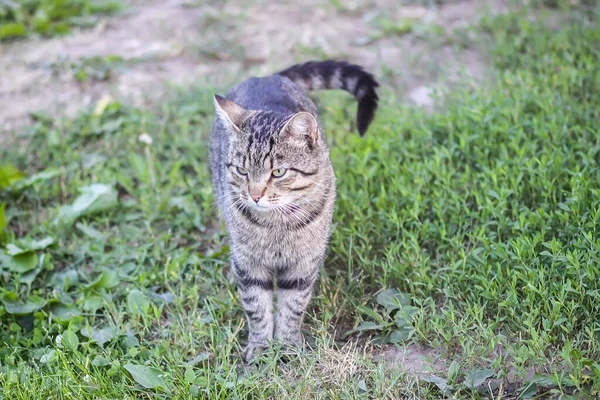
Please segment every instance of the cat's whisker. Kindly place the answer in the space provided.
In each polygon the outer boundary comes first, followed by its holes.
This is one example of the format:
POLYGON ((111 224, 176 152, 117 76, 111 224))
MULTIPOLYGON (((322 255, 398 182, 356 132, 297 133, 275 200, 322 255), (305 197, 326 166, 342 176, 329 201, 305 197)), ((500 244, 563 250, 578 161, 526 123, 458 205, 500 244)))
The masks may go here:
POLYGON ((224 209, 219 212, 219 217, 224 218, 224 214, 233 210, 234 209, 240 209, 243 204, 243 200, 241 198, 237 198, 233 203, 229 204, 227 208, 224 209))
POLYGON ((303 223, 307 223, 311 221, 313 217, 312 218, 312 214, 307 211, 297 204, 295 203, 288 203, 288 208, 291 214, 300 218, 301 218, 303 223), (294 207, 293 209, 290 207, 294 207))

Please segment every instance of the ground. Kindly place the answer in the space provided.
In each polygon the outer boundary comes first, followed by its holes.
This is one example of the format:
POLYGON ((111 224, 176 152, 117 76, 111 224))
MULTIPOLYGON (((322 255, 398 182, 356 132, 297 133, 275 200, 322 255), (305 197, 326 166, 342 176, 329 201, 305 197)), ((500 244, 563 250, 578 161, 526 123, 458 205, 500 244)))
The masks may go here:
POLYGON ((0 350, 0 383, 7 398, 186 397, 394 398, 578 396, 593 398, 599 391, 600 240, 597 233, 600 200, 597 122, 600 118, 600 61, 594 46, 600 39, 597 11, 586 2, 420 2, 400 6, 395 2, 224 2, 217 6, 195 1, 133 1, 118 15, 104 18, 95 27, 59 37, 2 43, 0 86, 0 211, 0 241, 7 251, 0 255, 1 285, 0 334, 6 347, 0 350), (211 97, 247 75, 265 75, 296 62, 326 58, 345 58, 372 70, 382 83, 380 112, 366 138, 352 134, 354 101, 345 94, 322 93, 317 98, 340 186, 330 253, 304 328, 310 348, 301 355, 267 352, 259 362, 246 367, 238 356, 246 334, 243 315, 228 274, 227 239, 213 206, 205 145, 213 114, 211 97))
POLYGON ((0 61, 0 128, 7 130, 27 123, 31 112, 44 111, 55 116, 72 115, 83 106, 94 104, 104 95, 125 100, 137 106, 153 105, 164 96, 168 84, 184 85, 209 83, 216 86, 224 86, 247 74, 268 74, 300 61, 324 57, 345 58, 365 66, 383 79, 388 88, 408 93, 407 98, 418 104, 431 106, 426 89, 458 80, 458 70, 464 67, 470 76, 482 81, 486 72, 486 55, 471 48, 460 49, 447 38, 453 30, 477 21, 483 13, 500 12, 508 7, 501 1, 488 2, 464 1, 431 7, 421 5, 399 6, 394 1, 352 2, 347 6, 320 2, 251 2, 247 7, 231 1, 216 5, 176 0, 162 1, 136 1, 122 16, 105 19, 94 28, 64 37, 3 45, 4 55, 0 61), (111 67, 119 70, 112 78, 100 81, 91 77, 82 83, 63 67, 70 62, 83 63, 93 57, 103 58, 117 56, 123 59, 111 67))

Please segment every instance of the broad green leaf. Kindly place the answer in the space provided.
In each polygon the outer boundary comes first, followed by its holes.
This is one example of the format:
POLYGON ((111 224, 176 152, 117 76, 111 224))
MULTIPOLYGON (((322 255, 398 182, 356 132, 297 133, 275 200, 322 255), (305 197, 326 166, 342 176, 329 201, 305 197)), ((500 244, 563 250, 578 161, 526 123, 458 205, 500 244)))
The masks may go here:
POLYGON ((384 317, 373 309, 360 305, 355 309, 360 313, 363 314, 371 319, 376 321, 378 323, 383 323, 384 321, 384 317))
POLYGON ((13 256, 20 255, 26 253, 31 251, 28 249, 23 249, 16 245, 12 243, 6 245, 6 254, 13 256))
POLYGON ((485 380, 489 378, 495 374, 493 370, 489 369, 478 369, 472 371, 465 377, 464 384, 469 389, 473 390, 480 386, 485 380))
POLYGON ((204 388, 208 386, 209 382, 207 377, 205 376, 200 376, 196 379, 195 384, 198 386, 204 388))
POLYGON ((22 23, 7 23, 0 25, 0 39, 9 39, 27 36, 27 30, 26 26, 22 23))
POLYGON ((81 314, 80 310, 73 305, 66 305, 62 303, 55 303, 50 306, 48 311, 50 312, 52 319, 58 322, 68 322, 75 318, 80 316, 81 314))
POLYGON ((197 385, 191 384, 189 387, 190 396, 191 394, 194 398, 198 396, 199 392, 199 389, 197 385))
POLYGON ((460 367, 458 363, 454 360, 453 360, 448 369, 448 373, 447 374, 449 383, 453 383, 454 381, 457 377, 460 371, 460 367))
POLYGON ((76 333, 69 329, 67 329, 62 333, 61 338, 61 343, 68 349, 73 351, 77 350, 77 349, 79 345, 79 341, 78 337, 76 333))
POLYGON ((110 365, 110 361, 106 358, 102 356, 98 355, 92 361, 92 365, 101 367, 110 365))
POLYGON ((368 322, 364 322, 357 327, 350 331, 346 333, 346 337, 347 336, 353 333, 366 331, 375 330, 381 330, 381 329, 386 327, 388 325, 384 324, 379 324, 374 322, 366 321, 368 322))
POLYGON ((56 355, 56 350, 52 349, 53 350, 50 350, 46 353, 41 356, 40 361, 42 363, 49 363, 53 361, 57 358, 56 355))
POLYGON ((421 378, 421 380, 427 382, 435 384, 442 392, 447 392, 452 390, 452 386, 448 384, 447 380, 443 378, 433 375, 429 375, 421 378))
POLYGON ((545 387, 547 387, 560 384, 559 380, 558 380, 553 376, 549 375, 547 376, 535 374, 531 382, 535 383, 540 386, 545 387))
POLYGON ((95 289, 104 288, 109 289, 118 286, 120 282, 120 279, 116 271, 109 270, 103 272, 98 276, 89 284, 84 287, 91 289, 95 289))
POLYGON ((163 377, 165 373, 154 367, 139 365, 128 363, 124 367, 132 376, 135 381, 142 386, 149 389, 161 389, 165 391, 170 392, 170 391, 163 377))
POLYGON ((0 206, 0 233, 6 228, 7 224, 7 222, 5 214, 5 209, 6 205, 5 203, 1 203, 0 206))
POLYGON ((44 181, 55 177, 61 174, 59 169, 48 169, 32 175, 27 178, 19 180, 14 186, 16 190, 22 190, 35 184, 35 183, 44 181))
POLYGON ((66 270, 58 272, 54 275, 52 281, 51 279, 51 284, 56 287, 63 289, 65 291, 74 286, 79 285, 79 279, 77 271, 71 269, 66 270))
POLYGON ((85 225, 81 223, 76 223, 75 226, 76 228, 90 238, 98 240, 103 239, 107 236, 106 235, 90 226, 85 225))
POLYGON ((126 335, 123 339, 123 343, 129 348, 133 348, 141 346, 140 345, 138 338, 133 334, 131 333, 126 335))
POLYGON ((41 250, 46 248, 54 243, 54 239, 52 237, 48 236, 40 240, 34 240, 27 244, 29 245, 26 247, 30 250, 41 250))
POLYGON ((136 315, 146 315, 148 312, 150 306, 150 302, 147 296, 142 292, 134 288, 128 295, 127 299, 128 309, 131 314, 136 315))
POLYGON ((411 335, 411 330, 409 329, 400 329, 393 331, 389 338, 389 343, 394 343, 392 344, 399 343, 405 341, 409 339, 411 335))
POLYGON ((363 394, 368 392, 368 389, 365 381, 364 379, 359 381, 357 387, 358 385, 358 390, 359 394, 363 394))
POLYGON ((28 251, 11 257, 8 260, 8 264, 7 268, 12 271, 18 273, 24 273, 33 269, 37 266, 38 262, 38 258, 35 252, 31 251, 28 251))
POLYGON ((522 399, 525 400, 533 398, 537 393, 538 391, 538 385, 534 382, 530 382, 530 383, 526 385, 522 391, 520 393, 518 399, 522 399))
POLYGON ((116 190, 110 186, 102 184, 93 184, 80 189, 81 195, 76 199, 72 205, 64 206, 60 208, 58 214, 54 220, 54 224, 70 225, 79 217, 92 214, 114 208, 118 202, 118 198, 116 190))
POLYGON ((410 296, 395 289, 388 289, 379 293, 376 298, 377 303, 385 308, 388 313, 403 306, 409 305, 410 301, 410 296))
POLYGON ((31 285, 35 280, 41 271, 43 269, 39 266, 29 271, 22 274, 18 277, 18 282, 22 284, 31 285))
POLYGON ((171 304, 175 302, 176 298, 176 297, 173 293, 169 292, 159 293, 150 293, 150 295, 155 302, 162 303, 171 304))
POLYGON ((201 362, 210 358, 211 354, 212 353, 207 352, 204 352, 200 353, 191 360, 186 363, 187 365, 192 366, 193 366, 201 362))
POLYGON ((113 339, 118 336, 119 332, 118 328, 114 326, 107 326, 99 329, 88 326, 81 328, 80 332, 82 335, 91 339, 101 346, 105 343, 113 339))
MULTIPOLYGON (((0 189, 5 188, 10 186, 24 177, 25 175, 14 166, 9 164, 7 165, 0 166, 0 189)), ((1 33, 0 36, 1 38, 1 33)))
POLYGON ((184 376, 186 383, 190 384, 194 384, 196 380, 196 375, 193 370, 194 369, 187 367, 189 368, 186 368, 184 376))
POLYGON ((94 313, 99 309, 103 308, 105 305, 104 299, 102 297, 94 295, 90 295, 92 296, 86 296, 83 305, 83 309, 91 313, 94 313))
POLYGON ((411 306, 405 305, 399 308, 394 317, 394 321, 398 328, 404 328, 411 325, 411 319, 412 315, 416 312, 416 308, 411 306))
POLYGON ((46 304, 46 300, 40 297, 36 296, 32 296, 25 302, 20 301, 17 294, 13 292, 7 292, 2 296, 1 300, 7 312, 11 314, 28 314, 38 310, 42 308, 46 304))

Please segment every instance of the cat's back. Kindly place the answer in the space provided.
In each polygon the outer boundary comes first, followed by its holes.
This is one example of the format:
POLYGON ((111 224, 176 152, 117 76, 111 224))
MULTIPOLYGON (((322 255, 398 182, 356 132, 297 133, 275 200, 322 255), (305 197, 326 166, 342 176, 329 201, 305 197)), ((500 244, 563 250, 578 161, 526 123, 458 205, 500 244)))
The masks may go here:
POLYGON ((247 79, 231 89, 226 96, 226 98, 235 102, 244 108, 250 110, 258 110, 273 111, 285 114, 292 114, 302 111, 306 111, 316 115, 316 108, 314 104, 308 97, 306 93, 288 78, 277 75, 273 75, 268 77, 252 77, 247 79))

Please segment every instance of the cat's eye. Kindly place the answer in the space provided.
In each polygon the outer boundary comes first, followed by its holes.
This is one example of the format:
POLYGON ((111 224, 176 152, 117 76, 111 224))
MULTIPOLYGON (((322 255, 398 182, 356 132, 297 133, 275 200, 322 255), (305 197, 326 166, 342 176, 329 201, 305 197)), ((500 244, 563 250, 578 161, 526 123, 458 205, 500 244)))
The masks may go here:
POLYGON ((241 175, 247 175, 249 171, 244 168, 240 167, 236 167, 236 171, 241 175))
POLYGON ((272 171, 272 175, 277 178, 279 178, 283 176, 287 171, 287 169, 281 168, 280 168, 272 171))

